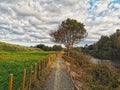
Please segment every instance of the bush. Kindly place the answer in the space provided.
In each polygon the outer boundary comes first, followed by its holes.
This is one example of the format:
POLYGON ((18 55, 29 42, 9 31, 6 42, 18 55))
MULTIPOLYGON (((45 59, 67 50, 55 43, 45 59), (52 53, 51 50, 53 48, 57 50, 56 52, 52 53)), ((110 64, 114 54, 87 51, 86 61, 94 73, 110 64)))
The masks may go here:
POLYGON ((50 47, 43 44, 38 44, 40 45, 36 45, 35 48, 39 48, 45 51, 62 51, 63 50, 62 46, 58 45, 54 45, 53 47, 50 47))
POLYGON ((75 60, 75 64, 80 67, 86 67, 87 68, 88 67, 89 68, 91 64, 90 60, 90 56, 87 55, 81 52, 80 52, 73 50, 70 52, 70 57, 74 58, 75 60))
POLYGON ((93 66, 91 70, 91 75, 89 76, 92 76, 88 79, 87 77, 89 85, 90 86, 92 90, 114 90, 120 85, 120 81, 119 83, 118 78, 119 78, 117 73, 111 70, 108 66, 109 65, 105 65, 107 64, 105 63, 101 62, 103 63, 99 63, 93 66))
MULTIPOLYGON (((90 56, 87 55, 81 52, 79 52, 75 50, 71 50, 70 53, 70 57, 66 56, 63 56, 65 60, 66 60, 71 63, 71 67, 73 67, 73 63, 78 68, 80 68, 78 69, 82 71, 77 71, 77 73, 80 77, 80 73, 78 72, 82 72, 83 74, 81 78, 78 79, 83 81, 81 82, 82 81, 78 81, 84 84, 83 88, 84 86, 85 90, 87 85, 90 89, 88 90, 119 90, 120 86, 120 76, 116 71, 115 69, 110 62, 100 62, 97 64, 92 63, 90 60, 90 56)), ((73 69, 72 69, 72 70, 76 71, 73 69)))

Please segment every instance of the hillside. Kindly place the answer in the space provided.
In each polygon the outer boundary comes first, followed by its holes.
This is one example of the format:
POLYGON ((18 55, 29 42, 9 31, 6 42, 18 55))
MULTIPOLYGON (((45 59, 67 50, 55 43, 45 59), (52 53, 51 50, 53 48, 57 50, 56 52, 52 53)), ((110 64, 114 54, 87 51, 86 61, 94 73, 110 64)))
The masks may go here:
POLYGON ((19 51, 31 51, 38 50, 39 51, 41 49, 31 48, 26 46, 22 46, 13 44, 6 43, 4 42, 0 42, 0 52, 9 52, 16 51, 14 52, 19 51))

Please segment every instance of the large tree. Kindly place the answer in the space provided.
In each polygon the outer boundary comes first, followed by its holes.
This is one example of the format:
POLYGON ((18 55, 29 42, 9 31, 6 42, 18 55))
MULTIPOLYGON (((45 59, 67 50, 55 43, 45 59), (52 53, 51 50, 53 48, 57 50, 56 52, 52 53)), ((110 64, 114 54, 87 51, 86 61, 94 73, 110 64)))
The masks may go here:
POLYGON ((80 42, 80 40, 84 38, 86 35, 87 37, 87 33, 85 28, 84 27, 83 23, 77 22, 76 20, 68 18, 69 19, 67 19, 63 21, 62 22, 61 24, 56 31, 51 32, 50 35, 54 38, 52 40, 57 43, 59 43, 64 44, 68 52, 69 52, 70 48, 71 50, 73 46, 73 44, 80 42))

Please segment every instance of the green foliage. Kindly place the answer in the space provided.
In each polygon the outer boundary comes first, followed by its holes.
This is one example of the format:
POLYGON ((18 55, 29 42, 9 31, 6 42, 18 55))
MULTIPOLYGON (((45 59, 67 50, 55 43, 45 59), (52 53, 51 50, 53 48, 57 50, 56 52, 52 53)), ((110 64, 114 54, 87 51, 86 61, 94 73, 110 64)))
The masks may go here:
POLYGON ((50 34, 53 38, 53 41, 57 43, 61 43, 65 45, 68 50, 72 48, 73 46, 73 44, 77 43, 83 38, 87 35, 86 30, 84 27, 85 26, 81 23, 76 21, 76 20, 68 18, 68 19, 63 21, 56 31, 51 32, 50 34))
POLYGON ((109 36, 101 36, 100 40, 96 43, 87 47, 84 48, 83 51, 88 53, 95 57, 102 59, 109 59, 113 61, 118 61, 116 62, 120 63, 120 31, 119 28, 116 32, 116 33, 113 34, 108 37, 109 36))
POLYGON ((52 47, 53 51, 60 51, 64 49, 59 45, 55 45, 52 47))
POLYGON ((118 80, 119 77, 117 73, 109 68, 107 64, 102 62, 103 63, 99 63, 93 66, 91 70, 91 73, 87 76, 87 80, 88 84, 92 90, 115 90, 120 84, 120 82, 118 80))
POLYGON ((45 51, 61 51, 63 48, 59 45, 55 45, 52 47, 45 46, 44 44, 38 44, 40 45, 36 45, 35 47, 41 49, 45 51))
POLYGON ((51 51, 51 48, 47 46, 44 45, 44 44, 40 44, 35 46, 37 48, 39 48, 45 51, 51 51))

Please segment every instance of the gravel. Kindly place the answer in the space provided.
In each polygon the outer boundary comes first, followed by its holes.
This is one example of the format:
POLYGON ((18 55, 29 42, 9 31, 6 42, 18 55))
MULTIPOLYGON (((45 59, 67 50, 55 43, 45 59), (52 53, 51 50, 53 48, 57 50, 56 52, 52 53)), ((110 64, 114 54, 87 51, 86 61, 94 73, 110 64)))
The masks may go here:
POLYGON ((51 74, 47 80, 46 85, 46 90, 74 90, 74 86, 71 79, 70 75, 66 72, 66 66, 65 62, 62 58, 58 58, 56 61, 56 63, 55 67, 54 67, 52 72, 51 73, 51 74))

